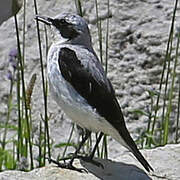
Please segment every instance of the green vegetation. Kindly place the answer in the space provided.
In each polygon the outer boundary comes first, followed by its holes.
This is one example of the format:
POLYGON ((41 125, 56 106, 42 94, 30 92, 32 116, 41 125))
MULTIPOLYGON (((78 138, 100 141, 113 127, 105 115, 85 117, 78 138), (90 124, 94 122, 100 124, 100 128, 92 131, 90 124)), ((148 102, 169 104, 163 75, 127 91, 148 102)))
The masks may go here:
POLYGON ((148 123, 146 132, 138 139, 138 143, 139 141, 144 149, 144 147, 148 148, 166 145, 168 143, 178 143, 178 129, 179 121, 180 99, 180 93, 177 93, 177 91, 180 92, 180 87, 177 87, 175 92, 175 82, 180 83, 179 79, 180 75, 176 73, 178 64, 179 52, 179 48, 180 32, 178 27, 175 33, 175 20, 178 2, 178 0, 176 0, 175 3, 172 19, 170 30, 169 37, 167 44, 166 53, 163 64, 163 68, 162 72, 158 91, 148 91, 151 102, 150 109, 147 113, 141 110, 135 110, 134 113, 142 115, 142 114, 148 117, 148 123), (171 129, 170 124, 170 115, 176 111, 177 112, 176 117, 176 132, 175 139, 169 141, 169 130, 171 129), (163 110, 161 116, 157 115, 160 109, 160 101, 164 102, 163 103, 163 110), (156 128, 156 125, 160 127, 156 128), (165 84, 165 87, 162 86, 165 84), (159 119, 160 126, 158 121, 159 119))

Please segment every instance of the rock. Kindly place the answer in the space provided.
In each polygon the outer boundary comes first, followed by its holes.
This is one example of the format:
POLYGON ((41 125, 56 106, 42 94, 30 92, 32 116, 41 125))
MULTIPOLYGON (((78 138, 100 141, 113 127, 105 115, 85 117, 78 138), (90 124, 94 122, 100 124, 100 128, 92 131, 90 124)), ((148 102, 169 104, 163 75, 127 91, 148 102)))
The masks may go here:
POLYGON ((19 10, 21 9, 23 2, 22 0, 1 0, 0 3, 0 26, 1 24, 1 23, 5 21, 12 16, 18 13, 19 10))
POLYGON ((113 161, 109 160, 101 159, 96 158, 96 161, 100 162, 104 167, 104 169, 93 164, 82 161, 79 164, 79 160, 75 161, 75 166, 85 168, 87 169, 89 173, 80 173, 75 171, 63 169, 57 167, 53 165, 49 165, 45 167, 35 169, 29 172, 15 171, 7 171, 0 173, 0 180, 43 180, 41 179, 48 180, 54 180, 58 179, 65 180, 69 179, 78 180, 96 180, 100 179, 107 180, 156 180, 164 179, 179 180, 180 178, 179 174, 180 170, 180 144, 175 145, 167 145, 164 147, 160 147, 155 149, 147 150, 143 150, 141 151, 145 157, 152 166, 154 168, 154 172, 149 173, 145 172, 143 168, 139 162, 132 156, 128 152, 124 152, 123 154, 113 161))
POLYGON ((139 95, 139 96, 143 94, 144 90, 142 87, 137 85, 138 86, 134 86, 131 90, 130 88, 130 94, 133 95, 139 95))
POLYGON ((63 169, 61 169, 55 166, 50 166, 52 165, 44 167, 35 169, 29 172, 15 171, 6 171, 0 174, 0 180, 38 180, 58 180, 56 179, 66 180, 70 179, 77 180, 97 180, 99 179, 89 173, 81 173, 74 171, 63 169))

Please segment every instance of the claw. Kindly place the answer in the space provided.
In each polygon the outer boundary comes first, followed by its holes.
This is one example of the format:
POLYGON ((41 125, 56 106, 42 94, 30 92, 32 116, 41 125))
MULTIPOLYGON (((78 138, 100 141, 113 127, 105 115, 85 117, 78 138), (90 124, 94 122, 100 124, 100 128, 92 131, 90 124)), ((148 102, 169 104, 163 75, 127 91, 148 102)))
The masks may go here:
POLYGON ((83 160, 83 161, 91 163, 97 166, 102 168, 103 170, 104 168, 103 164, 102 164, 99 162, 92 159, 91 156, 84 156, 86 157, 82 156, 77 156, 76 158, 83 160))
POLYGON ((58 167, 71 170, 77 171, 81 173, 84 173, 82 172, 88 173, 88 171, 84 168, 76 168, 75 165, 74 167, 72 163, 73 161, 68 162, 70 163, 61 163, 55 160, 51 159, 48 158, 49 162, 49 163, 53 163, 57 165, 58 167))
POLYGON ((66 169, 68 169, 80 172, 81 173, 86 172, 84 173, 88 173, 88 171, 84 168, 77 168, 70 163, 68 163, 66 169))

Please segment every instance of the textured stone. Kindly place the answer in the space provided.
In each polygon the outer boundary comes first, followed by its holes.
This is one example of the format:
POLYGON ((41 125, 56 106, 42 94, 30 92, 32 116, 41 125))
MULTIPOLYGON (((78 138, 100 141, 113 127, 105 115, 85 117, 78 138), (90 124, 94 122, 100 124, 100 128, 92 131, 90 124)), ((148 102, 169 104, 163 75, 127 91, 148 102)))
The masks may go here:
POLYGON ((141 151, 154 169, 153 173, 146 173, 140 163, 132 156, 128 152, 124 153, 113 161, 110 160, 96 159, 99 162, 104 166, 104 169, 95 165, 82 161, 80 166, 79 160, 74 163, 78 167, 82 167, 87 169, 90 173, 81 173, 70 170, 62 169, 52 165, 36 169, 30 172, 14 171, 7 171, 0 173, 0 180, 42 180, 55 180, 59 179, 64 180, 96 180, 100 179, 107 180, 151 180, 149 179, 156 180, 166 179, 169 180, 179 180, 180 178, 179 171, 180 173, 180 145, 167 145, 167 146, 149 150, 143 150, 141 151))

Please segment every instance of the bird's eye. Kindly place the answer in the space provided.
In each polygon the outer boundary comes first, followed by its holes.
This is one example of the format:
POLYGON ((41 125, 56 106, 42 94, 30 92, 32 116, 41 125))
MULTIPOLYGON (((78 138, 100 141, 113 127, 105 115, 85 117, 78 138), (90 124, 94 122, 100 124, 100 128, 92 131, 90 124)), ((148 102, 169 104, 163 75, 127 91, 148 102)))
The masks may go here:
POLYGON ((61 24, 66 24, 68 23, 64 20, 66 19, 60 19, 59 22, 61 24))
POLYGON ((52 24, 56 27, 58 28, 60 26, 64 26, 68 25, 68 24, 65 19, 54 19, 54 20, 52 24))

